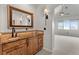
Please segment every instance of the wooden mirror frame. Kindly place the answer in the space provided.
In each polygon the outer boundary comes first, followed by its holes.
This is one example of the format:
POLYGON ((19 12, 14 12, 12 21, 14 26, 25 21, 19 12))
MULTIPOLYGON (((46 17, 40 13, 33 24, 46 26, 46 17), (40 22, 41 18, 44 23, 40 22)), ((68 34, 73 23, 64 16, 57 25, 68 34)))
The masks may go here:
POLYGON ((33 26, 33 13, 28 12, 14 7, 10 6, 8 6, 9 17, 8 15, 9 19, 9 27, 23 27, 28 28, 28 27, 32 28, 33 26), (21 12, 25 14, 25 13, 31 16, 31 26, 21 25, 13 25, 12 22, 12 12, 13 10, 21 12))

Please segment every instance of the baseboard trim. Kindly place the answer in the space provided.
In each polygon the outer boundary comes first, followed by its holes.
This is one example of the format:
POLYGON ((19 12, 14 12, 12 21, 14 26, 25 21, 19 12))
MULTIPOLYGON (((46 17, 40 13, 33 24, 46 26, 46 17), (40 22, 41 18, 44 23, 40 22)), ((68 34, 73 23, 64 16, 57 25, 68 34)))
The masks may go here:
POLYGON ((53 51, 49 49, 45 48, 43 48, 45 51, 53 53, 53 51))

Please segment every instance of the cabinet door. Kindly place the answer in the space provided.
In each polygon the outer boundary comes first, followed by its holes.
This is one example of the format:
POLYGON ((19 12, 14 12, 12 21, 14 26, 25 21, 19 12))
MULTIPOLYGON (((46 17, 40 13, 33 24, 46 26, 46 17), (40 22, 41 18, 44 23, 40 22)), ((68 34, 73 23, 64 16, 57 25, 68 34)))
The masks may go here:
POLYGON ((33 43, 34 45, 34 54, 38 52, 38 37, 36 37, 38 36, 34 37, 33 43))
POLYGON ((43 35, 39 35, 38 38, 39 49, 40 51, 43 47, 43 35))
POLYGON ((29 38, 28 40, 27 38, 27 47, 28 55, 32 55, 34 52, 34 43, 33 38, 29 38))

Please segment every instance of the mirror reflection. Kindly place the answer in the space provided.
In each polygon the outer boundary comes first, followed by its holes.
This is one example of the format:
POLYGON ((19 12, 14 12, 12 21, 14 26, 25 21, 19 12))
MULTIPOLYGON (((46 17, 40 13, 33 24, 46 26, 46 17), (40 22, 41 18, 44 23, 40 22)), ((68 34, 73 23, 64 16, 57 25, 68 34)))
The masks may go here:
POLYGON ((33 14, 25 11, 23 10, 18 9, 11 6, 9 7, 10 11, 9 9, 10 13, 10 26, 13 27, 32 27, 33 25, 33 14))

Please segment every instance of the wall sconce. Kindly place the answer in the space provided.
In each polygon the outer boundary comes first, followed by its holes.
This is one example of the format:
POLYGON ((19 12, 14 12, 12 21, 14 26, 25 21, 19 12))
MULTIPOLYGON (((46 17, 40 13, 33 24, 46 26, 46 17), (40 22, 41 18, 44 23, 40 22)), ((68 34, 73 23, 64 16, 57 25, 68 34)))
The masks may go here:
POLYGON ((48 10, 46 9, 44 9, 45 19, 48 19, 48 10))
MULTIPOLYGON (((48 13, 48 9, 44 9, 45 21, 45 27, 47 25, 48 13)), ((46 30, 46 28, 43 29, 46 30)))

